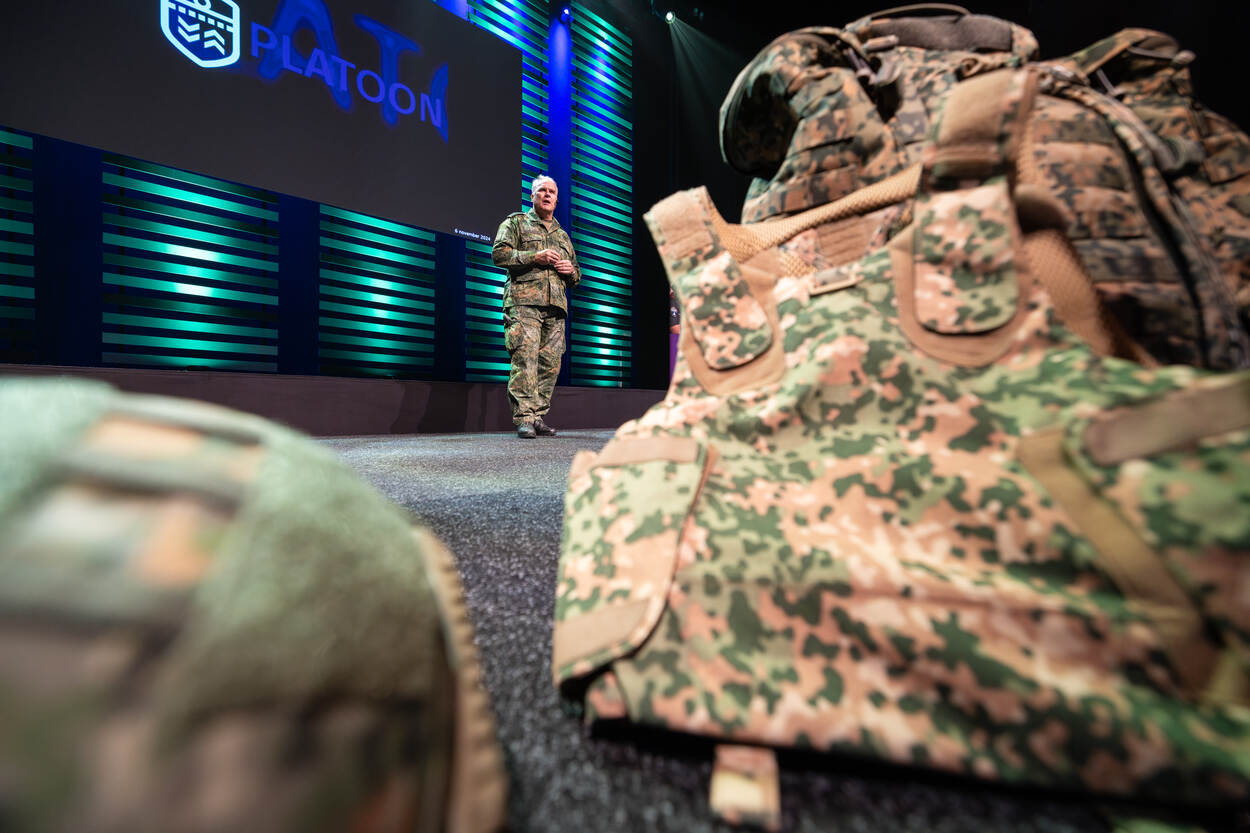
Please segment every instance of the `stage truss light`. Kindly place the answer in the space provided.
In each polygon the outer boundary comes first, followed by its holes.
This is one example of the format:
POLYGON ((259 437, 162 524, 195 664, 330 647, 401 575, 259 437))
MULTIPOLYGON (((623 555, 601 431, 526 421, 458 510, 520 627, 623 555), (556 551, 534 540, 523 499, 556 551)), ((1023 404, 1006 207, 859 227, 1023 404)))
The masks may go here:
POLYGON ((563 7, 560 16, 560 21, 566 24, 570 22, 571 16, 571 12, 569 7, 563 7))
POLYGON ((666 23, 670 25, 674 22, 675 18, 675 14, 671 11, 666 13, 664 18, 666 23))

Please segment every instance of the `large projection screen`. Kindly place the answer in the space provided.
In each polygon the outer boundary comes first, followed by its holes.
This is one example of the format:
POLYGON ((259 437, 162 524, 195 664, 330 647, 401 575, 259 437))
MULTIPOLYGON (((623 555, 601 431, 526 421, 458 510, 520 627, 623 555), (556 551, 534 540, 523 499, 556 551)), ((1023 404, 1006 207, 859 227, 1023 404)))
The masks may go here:
POLYGON ((521 60, 519 50, 426 0, 113 0, 97 3, 24 2, 7 7, 0 31, 0 124, 477 240, 490 240, 500 218, 518 207, 520 186, 521 60))

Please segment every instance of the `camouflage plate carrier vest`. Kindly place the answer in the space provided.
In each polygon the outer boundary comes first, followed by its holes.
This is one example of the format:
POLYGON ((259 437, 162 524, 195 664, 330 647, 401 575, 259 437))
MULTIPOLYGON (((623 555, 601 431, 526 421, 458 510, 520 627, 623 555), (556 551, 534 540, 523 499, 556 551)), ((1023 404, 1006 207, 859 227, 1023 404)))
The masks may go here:
POLYGON ((316 831, 488 833, 502 825, 506 782, 455 567, 443 546, 316 443, 257 417, 186 400, 124 394, 83 380, 0 380, 0 771, 0 828, 17 833, 312 833, 316 831))
POLYGON ((1243 327, 1250 327, 1250 138, 1227 119, 1207 109, 1195 99, 1189 68, 1196 56, 1164 33, 1143 29, 1126 29, 1056 63, 1075 71, 1090 85, 1126 105, 1166 147, 1159 154, 1160 168, 1216 259, 1227 296, 1234 298, 1243 327))
MULTIPOLYGON (((589 721, 627 720, 728 742, 746 777, 768 773, 754 747, 791 746, 928 767, 999 781, 1202 802, 1244 799, 1250 789, 1250 375, 1141 366, 1105 311, 1063 231, 1066 211, 1019 158, 1024 122, 1043 74, 1005 69, 955 87, 918 168, 807 213, 755 225, 727 225, 701 189, 672 195, 646 215, 683 310, 680 359, 666 400, 622 427, 600 453, 580 452, 570 471, 555 607, 552 674, 565 695, 583 701, 589 721), (911 222, 895 228, 912 198, 911 222)), ((728 817, 769 817, 769 807, 731 808, 728 817)))
MULTIPOLYGON (((1227 275, 1239 267, 1237 244, 1250 237, 1250 220, 1234 209, 1222 209, 1216 222, 1202 206, 1232 204, 1233 192, 1213 200, 1175 175, 1178 157, 1133 108, 1092 88, 1068 63, 1054 66, 1026 115, 1022 159, 1038 168, 1036 178, 1066 207, 1068 232, 1106 307, 1148 360, 1224 369, 1250 366, 1250 341, 1235 309, 1241 285, 1227 275)), ((989 17, 965 15, 929 18, 870 16, 845 27, 804 29, 785 35, 764 49, 740 74, 721 109, 721 140, 725 159, 743 172, 772 179, 755 181, 744 205, 743 222, 757 222, 822 205, 901 170, 923 154, 925 131, 941 108, 946 90, 963 79, 1033 57, 1037 45, 1026 29, 989 17)), ((1220 136, 1211 146, 1228 147, 1230 132, 1211 120, 1220 136)), ((1237 155, 1229 148, 1218 157, 1225 161, 1237 155)))

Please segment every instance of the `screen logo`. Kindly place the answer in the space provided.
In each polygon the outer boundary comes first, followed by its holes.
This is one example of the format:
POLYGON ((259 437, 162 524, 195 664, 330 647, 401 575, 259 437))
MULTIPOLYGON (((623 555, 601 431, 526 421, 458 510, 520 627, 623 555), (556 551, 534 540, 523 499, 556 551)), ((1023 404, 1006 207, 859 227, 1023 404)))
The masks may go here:
POLYGON ((231 0, 161 0, 161 26, 166 39, 184 55, 200 67, 209 68, 228 66, 238 61, 240 54, 240 7, 231 0))

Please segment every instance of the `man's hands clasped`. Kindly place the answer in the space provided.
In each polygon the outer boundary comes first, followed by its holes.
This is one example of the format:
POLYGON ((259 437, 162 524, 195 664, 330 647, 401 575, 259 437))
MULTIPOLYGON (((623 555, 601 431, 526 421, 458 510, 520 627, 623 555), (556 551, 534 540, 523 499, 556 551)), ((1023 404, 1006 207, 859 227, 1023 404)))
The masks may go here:
POLYGON ((561 251, 549 248, 541 250, 535 255, 534 263, 543 266, 551 266, 561 275, 572 275, 574 270, 571 260, 563 258, 561 251))

